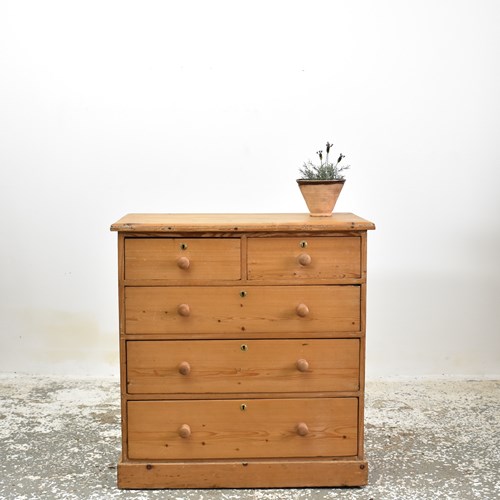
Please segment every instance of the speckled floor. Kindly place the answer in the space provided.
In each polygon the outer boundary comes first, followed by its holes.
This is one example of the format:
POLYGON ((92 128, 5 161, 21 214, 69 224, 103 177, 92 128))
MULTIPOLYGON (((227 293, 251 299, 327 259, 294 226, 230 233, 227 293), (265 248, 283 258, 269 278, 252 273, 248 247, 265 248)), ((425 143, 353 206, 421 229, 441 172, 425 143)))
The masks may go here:
POLYGON ((121 491, 115 487, 116 463, 119 453, 119 414, 118 381, 113 379, 79 379, 0 374, 0 499, 104 499, 113 498, 136 499, 257 499, 261 500, 294 499, 371 499, 375 500, 500 499, 500 381, 427 381, 417 380, 373 382, 367 384, 366 419, 366 449, 370 467, 370 483, 368 487, 349 489, 322 489, 121 491))

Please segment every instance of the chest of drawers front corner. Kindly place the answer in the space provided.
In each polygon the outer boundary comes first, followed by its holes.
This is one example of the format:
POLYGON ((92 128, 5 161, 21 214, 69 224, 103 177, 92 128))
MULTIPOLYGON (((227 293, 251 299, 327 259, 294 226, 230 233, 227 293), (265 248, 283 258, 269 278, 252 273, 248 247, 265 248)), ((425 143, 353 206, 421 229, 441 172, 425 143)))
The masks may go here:
POLYGON ((119 488, 231 488, 357 486, 367 484, 368 466, 364 454, 364 388, 367 231, 375 228, 372 223, 354 215, 343 213, 324 218, 313 218, 306 214, 128 214, 110 227, 118 233, 119 308, 122 418, 122 454, 118 469, 119 488))

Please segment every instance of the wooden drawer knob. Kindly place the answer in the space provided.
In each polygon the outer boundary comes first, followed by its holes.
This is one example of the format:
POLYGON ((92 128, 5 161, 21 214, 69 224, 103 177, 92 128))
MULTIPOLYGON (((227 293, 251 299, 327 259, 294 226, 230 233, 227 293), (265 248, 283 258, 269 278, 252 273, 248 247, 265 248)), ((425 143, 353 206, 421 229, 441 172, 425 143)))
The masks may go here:
POLYGON ((301 372, 304 372, 308 371, 309 367, 309 364, 307 360, 302 358, 297 360, 296 365, 297 369, 301 372))
POLYGON ((307 305, 303 304, 299 304, 296 308, 296 312, 298 316, 302 317, 306 317, 309 313, 309 309, 307 305))
POLYGON ((191 429, 189 425, 187 424, 183 424, 179 429, 178 434, 179 432, 180 437, 185 439, 190 437, 191 433, 191 429))
POLYGON ((190 315, 190 306, 187 304, 181 304, 177 307, 177 311, 180 316, 182 316, 186 317, 190 315))
POLYGON ((177 261, 177 265, 180 269, 187 270, 190 266, 190 259, 184 256, 182 257, 180 257, 177 261))
POLYGON ((298 256, 298 261, 302 266, 306 266, 310 265, 312 260, 310 255, 305 253, 303 253, 298 256))
POLYGON ((302 422, 297 425, 297 433, 301 436, 306 436, 309 432, 309 430, 307 424, 303 422, 302 422))
POLYGON ((190 364, 186 361, 184 361, 180 363, 178 369, 179 373, 185 376, 189 374, 191 370, 190 364))

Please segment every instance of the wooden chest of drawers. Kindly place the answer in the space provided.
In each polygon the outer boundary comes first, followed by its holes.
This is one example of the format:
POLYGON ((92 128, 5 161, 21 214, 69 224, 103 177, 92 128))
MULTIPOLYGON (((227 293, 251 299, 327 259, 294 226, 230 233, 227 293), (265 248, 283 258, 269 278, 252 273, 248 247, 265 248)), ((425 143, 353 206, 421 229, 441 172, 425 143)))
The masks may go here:
POLYGON ((367 483, 368 468, 364 457, 363 436, 366 269, 366 234, 375 225, 352 214, 337 214, 322 219, 304 214, 129 214, 110 227, 118 233, 122 422, 122 457, 118 467, 118 486, 126 488, 288 487, 362 485, 367 483))

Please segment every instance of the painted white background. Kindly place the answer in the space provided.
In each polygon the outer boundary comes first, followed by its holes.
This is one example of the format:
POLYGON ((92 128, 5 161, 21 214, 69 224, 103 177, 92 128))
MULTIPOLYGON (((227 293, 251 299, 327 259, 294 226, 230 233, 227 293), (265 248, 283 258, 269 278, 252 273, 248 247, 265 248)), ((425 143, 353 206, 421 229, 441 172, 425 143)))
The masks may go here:
POLYGON ((2 0, 0 10, 0 371, 105 375, 118 372, 117 337, 116 238, 108 226, 127 212, 301 212, 306 210, 295 182, 298 168, 330 139, 352 166, 337 209, 356 213, 378 224, 369 237, 368 377, 430 375, 473 376, 500 375, 500 3, 494 0, 346 1, 55 1, 2 0))

